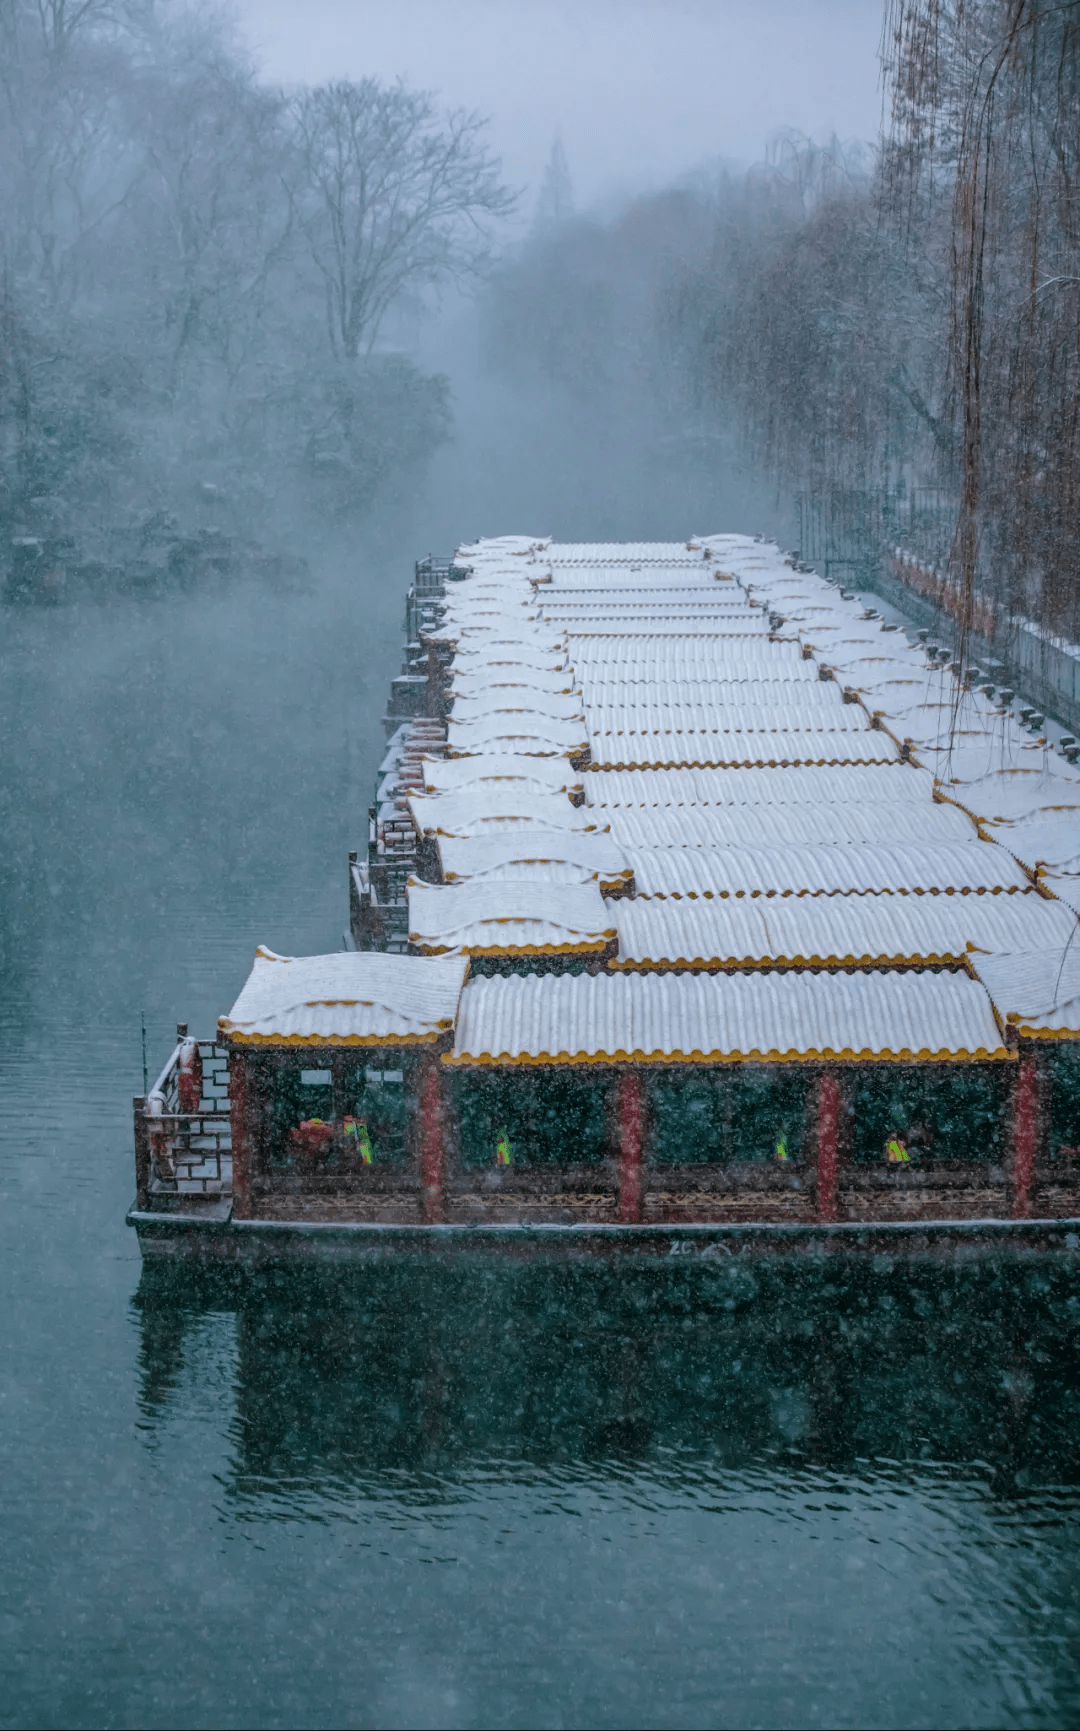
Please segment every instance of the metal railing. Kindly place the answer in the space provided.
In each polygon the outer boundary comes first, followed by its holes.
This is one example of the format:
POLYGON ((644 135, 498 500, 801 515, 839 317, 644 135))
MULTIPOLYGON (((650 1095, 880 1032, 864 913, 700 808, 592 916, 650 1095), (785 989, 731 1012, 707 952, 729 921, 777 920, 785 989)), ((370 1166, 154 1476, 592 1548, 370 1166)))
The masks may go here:
POLYGON ((449 579, 452 568, 452 559, 439 559, 431 554, 424 559, 416 562, 414 570, 414 588, 417 596, 442 595, 444 591, 444 584, 449 579))

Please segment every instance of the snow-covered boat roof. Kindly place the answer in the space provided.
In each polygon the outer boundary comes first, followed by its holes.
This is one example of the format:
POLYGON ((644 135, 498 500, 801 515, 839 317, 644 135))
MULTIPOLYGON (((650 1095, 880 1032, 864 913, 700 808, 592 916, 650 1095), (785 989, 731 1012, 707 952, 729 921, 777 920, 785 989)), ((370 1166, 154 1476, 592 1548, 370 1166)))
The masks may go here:
POLYGON ((439 836, 436 841, 444 881, 490 877, 499 879, 550 876, 554 882, 588 882, 596 879, 605 887, 622 887, 630 878, 632 869, 623 851, 607 833, 564 830, 546 832, 525 830, 520 833, 462 838, 439 836))
POLYGON ((413 881, 408 885, 409 944, 427 954, 457 949, 474 955, 501 956, 588 954, 603 951, 616 935, 612 903, 606 902, 595 882, 584 884, 559 884, 509 880, 493 884, 469 882, 458 886, 432 886, 413 881))
POLYGON ((551 657, 563 654, 566 640, 550 626, 540 627, 505 619, 498 622, 478 619, 477 621, 449 621, 437 627, 420 629, 421 643, 444 644, 493 655, 497 652, 506 655, 521 653, 551 657))
POLYGON ((442 1061, 454 1065, 677 1062, 861 1060, 884 1061, 1006 1060, 1013 1056, 1002 1039, 986 989, 965 973, 873 971, 850 975, 821 973, 547 975, 474 978, 462 992, 454 1048, 442 1061))
POLYGON ((581 697, 570 693, 549 693, 532 686, 511 686, 492 683, 488 690, 467 695, 455 695, 452 717, 457 724, 464 722, 484 722, 490 717, 525 716, 542 718, 544 725, 550 720, 561 720, 584 725, 581 697))
POLYGON ((637 893, 643 896, 779 896, 892 894, 1037 893, 1020 864, 1003 850, 984 843, 918 844, 896 842, 822 846, 678 848, 674 847, 636 848, 628 845, 623 851, 633 870, 637 893))
POLYGON ((674 574, 657 571, 650 577, 647 572, 628 573, 626 568, 603 567, 572 574, 565 573, 532 579, 536 603, 546 615, 564 604, 575 608, 612 602, 618 605, 646 605, 655 601, 710 604, 714 602, 750 611, 752 604, 746 593, 732 580, 704 567, 674 574))
MULTIPOLYGON (((797 571, 775 546, 743 536, 691 536, 683 543, 565 544, 523 535, 458 548, 454 569, 472 574, 447 586, 424 640, 439 646, 451 707, 445 760, 423 761, 423 792, 400 790, 398 808, 435 847, 443 885, 410 885, 410 940, 415 949, 512 956, 618 946, 602 978, 476 979, 463 993, 455 1062, 495 1061, 500 1024, 518 1041, 507 1062, 633 1056, 723 1060, 740 1056, 1005 1056, 985 988, 965 971, 973 957, 1003 957, 991 996, 1009 1003, 1007 979, 1028 980, 1015 958, 1065 952, 1080 909, 1080 773, 1053 759, 983 692, 967 691, 918 644, 816 573, 797 571), (812 970, 861 969, 852 978, 812 970), (787 970, 737 976, 735 968, 787 970)), ((1016 1012, 1037 1022, 1045 990, 1031 988, 1016 1012)))
POLYGON ((497 784, 487 784, 483 787, 471 787, 454 794, 408 795, 406 804, 419 834, 426 836, 489 836, 508 826, 546 831, 558 830, 603 831, 609 827, 606 816, 590 808, 574 806, 564 792, 514 791, 512 784, 504 790, 497 784))
POLYGON ((990 993, 1000 1013, 1018 1034, 1028 1038, 1080 1040, 1080 944, 1067 942, 1060 947, 972 957, 974 971, 990 993))
POLYGON ((805 967, 962 962, 972 950, 1009 952, 1057 946, 1059 957, 1077 925, 1072 911, 1035 894, 999 896, 888 895, 673 899, 622 898, 613 905, 619 939, 615 968, 713 968, 780 964, 805 967))
POLYGON ((895 761, 898 756, 896 744, 882 731, 783 731, 771 729, 738 733, 714 733, 634 735, 590 733, 588 741, 592 762, 596 767, 613 769, 748 766, 838 765, 895 761))
POLYGON ((686 768, 653 770, 589 771, 581 778, 586 804, 612 808, 686 805, 763 806, 820 805, 835 803, 929 805, 935 792, 932 775, 892 758, 881 764, 831 766, 686 768))
POLYGON ((588 638, 574 638, 575 666, 582 677, 615 679, 622 683, 641 678, 664 676, 675 678, 689 676, 720 679, 738 676, 743 670, 754 669, 753 677, 764 677, 773 670, 797 663, 811 679, 820 680, 819 666, 804 655, 798 641, 771 639, 760 634, 717 637, 681 636, 651 639, 634 636, 610 637, 598 634, 588 638))
POLYGON ((622 640, 640 644, 647 642, 673 645, 699 642, 717 645, 767 641, 768 621, 755 614, 722 619, 708 615, 700 620, 678 619, 672 616, 659 620, 651 616, 615 619, 605 610, 589 618, 565 624, 567 654, 573 662, 581 645, 622 640))
POLYGON ((689 847, 699 848, 740 847, 842 846, 881 842, 883 827, 903 842, 936 845, 967 844, 976 838, 971 820, 957 808, 929 802, 905 805, 899 821, 874 804, 852 802, 821 806, 811 804, 783 805, 620 807, 584 806, 577 814, 587 813, 598 826, 608 825, 614 838, 626 848, 689 847))
POLYGON ((536 606, 547 616, 555 612, 591 610, 599 599, 600 606, 623 611, 636 608, 652 611, 659 607, 675 606, 704 610, 734 607, 744 612, 761 611, 760 606, 739 585, 729 580, 720 583, 706 574, 703 580, 685 581, 682 576, 651 581, 644 575, 626 576, 613 569, 605 575, 605 582, 590 587, 579 582, 566 588, 560 580, 532 587, 536 606))
POLYGON ((968 811, 972 816, 985 823, 1010 823, 1042 813, 1060 812, 1071 813, 1076 822, 1080 824, 1080 777, 1073 767, 1040 752, 1033 763, 1013 762, 995 768, 965 783, 957 776, 941 777, 942 794, 968 811))
POLYGON ((773 676, 765 677, 761 668, 742 667, 729 673, 715 670, 707 676, 692 670, 676 676, 665 674, 606 680, 598 673, 588 681, 588 704, 590 708, 630 708, 644 705, 737 706, 745 703, 746 709, 784 709, 793 705, 831 708, 843 701, 837 688, 805 673, 806 662, 785 663, 773 676))
POLYGON ((666 699, 643 686, 638 688, 634 702, 612 704, 594 701, 591 693, 585 704, 585 717, 591 737, 652 736, 661 738, 684 734, 833 733, 862 734, 869 730, 868 718, 858 705, 845 704, 839 694, 828 696, 829 687, 819 686, 796 691, 788 699, 739 701, 738 693, 718 692, 711 702, 666 699))
POLYGON ((529 756, 507 753, 476 753, 462 758, 442 759, 422 758, 425 789, 430 793, 451 794, 469 787, 501 787, 514 796, 529 789, 565 792, 578 792, 582 785, 582 773, 572 768, 567 758, 529 756))
POLYGON ((571 756, 580 754, 587 748, 588 738, 584 724, 540 715, 534 712, 519 712, 458 721, 452 714, 447 725, 447 746, 451 757, 505 752, 529 756, 571 756))
POLYGON ((435 1043, 454 1027, 460 993, 468 972, 467 956, 413 957, 372 952, 346 952, 300 957, 282 956, 260 946, 248 979, 228 1015, 218 1019, 221 1036, 233 1043, 256 1046, 399 1046, 435 1043))
POLYGON ((1080 875, 1073 873, 1059 873, 1047 870, 1040 873, 1040 883, 1080 918, 1080 875))
POLYGON ((542 671, 568 672, 572 680, 573 674, 568 663, 565 647, 560 645, 554 649, 539 648, 528 642, 518 639, 493 645, 474 639, 465 639, 458 645, 454 655, 453 669, 482 674, 487 667, 500 669, 527 668, 542 671))
POLYGON ((612 628, 656 620, 684 621, 693 624, 700 620, 722 622, 735 621, 763 628, 764 624, 760 610, 747 605, 746 600, 702 590, 697 600, 659 594, 649 598, 627 598, 625 592, 612 591, 609 596, 595 595, 589 599, 565 599, 558 593, 541 597, 536 603, 537 617, 552 625, 577 631, 580 624, 595 621, 602 625, 609 621, 612 628))
POLYGON ((481 669, 467 668, 457 669, 455 664, 449 690, 456 699, 486 695, 491 692, 531 690, 548 695, 571 695, 575 690, 573 676, 566 670, 541 669, 526 665, 500 668, 485 666, 481 669))
POLYGON ((561 543, 552 541, 545 544, 545 556, 553 567, 566 567, 600 565, 631 569, 644 566, 702 565, 704 548, 683 542, 613 543, 561 543))
POLYGON ((1010 822, 988 823, 981 826, 986 834, 1019 859, 1029 861, 1058 875, 1080 875, 1080 806, 1069 810, 1041 811, 1010 822))

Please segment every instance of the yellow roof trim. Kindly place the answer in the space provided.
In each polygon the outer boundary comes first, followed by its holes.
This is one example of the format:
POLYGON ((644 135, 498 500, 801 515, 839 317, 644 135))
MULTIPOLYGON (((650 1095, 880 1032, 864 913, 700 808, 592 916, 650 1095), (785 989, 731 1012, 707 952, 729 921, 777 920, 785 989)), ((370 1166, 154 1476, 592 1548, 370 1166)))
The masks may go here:
POLYGON ((290 1035, 286 1036, 242 1033, 219 1025, 219 1031, 226 1040, 233 1044, 257 1047, 335 1048, 348 1047, 396 1047, 433 1044, 450 1032, 450 1024, 432 1033, 385 1036, 362 1036, 354 1035, 335 1037, 290 1035))
POLYGON ((877 955, 759 955, 741 957, 671 957, 659 955, 624 959, 617 957, 608 962, 609 969, 647 973, 659 969, 732 972, 748 968, 764 971, 775 968, 816 969, 832 967, 877 968, 884 966, 892 968, 943 965, 962 966, 967 952, 911 955, 884 953, 877 955))
POLYGON ((447 953, 458 948, 473 956, 518 956, 533 955, 537 956, 602 952, 617 935, 613 928, 609 937, 577 943, 507 946, 494 945, 480 946, 470 944, 438 946, 417 943, 410 939, 416 949, 431 955, 447 953))
POLYGON ((1080 1030, 1072 1029, 1056 1029, 1034 1028, 1020 1020, 1014 1013, 1006 1018, 1011 1031, 1026 1039, 1057 1042, 1080 1041, 1080 1030))
POLYGON ((463 1068, 524 1066, 638 1064, 678 1065, 691 1064, 720 1064, 752 1062, 786 1063, 849 1062, 920 1062, 949 1063, 982 1061, 1015 1062, 1018 1053, 1001 1047, 992 1052, 980 1047, 974 1051, 920 1050, 916 1052, 906 1048, 896 1053, 827 1049, 802 1052, 770 1050, 765 1052, 754 1050, 748 1053, 658 1052, 627 1051, 585 1053, 469 1055, 443 1054, 441 1061, 444 1065, 463 1068))
POLYGON ((637 891, 641 900, 678 900, 794 899, 820 897, 879 896, 996 895, 1026 894, 1033 886, 1009 885, 981 886, 916 887, 815 890, 739 890, 637 891))
MULTIPOLYGON (((616 871, 610 870, 597 871, 596 880, 599 885, 615 889, 623 887, 633 879, 633 871, 630 867, 616 871)), ((461 885, 484 881, 486 873, 482 871, 475 873, 444 873, 444 886, 461 885)), ((550 861, 539 860, 532 862, 523 861, 518 863, 541 865, 547 864, 577 866, 579 862, 571 859, 554 859, 550 861)), ((521 881, 534 882, 541 888, 548 880, 538 876, 521 881)), ((580 863, 580 869, 591 870, 587 861, 580 863)), ((526 923, 524 918, 519 922, 504 922, 509 923, 526 923)))
MULTIPOLYGON (((605 757, 601 760, 594 759, 588 767, 606 771, 703 769, 785 767, 830 767, 863 766, 868 762, 888 761, 843 756, 819 757, 746 757, 734 758, 729 756, 721 760, 713 759, 677 760, 636 758, 628 762, 605 757)), ((865 735, 857 734, 860 739, 865 735)))

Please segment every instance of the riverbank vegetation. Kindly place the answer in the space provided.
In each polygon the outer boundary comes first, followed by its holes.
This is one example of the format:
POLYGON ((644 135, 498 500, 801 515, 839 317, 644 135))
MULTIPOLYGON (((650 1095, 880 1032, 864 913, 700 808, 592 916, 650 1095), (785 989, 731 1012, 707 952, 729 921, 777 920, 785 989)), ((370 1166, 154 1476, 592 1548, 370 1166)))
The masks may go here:
POLYGON ((940 569, 962 631, 989 606, 1003 625, 1019 614, 1075 641, 1080 635, 1080 7, 1051 0, 891 0, 883 25, 885 124, 876 147, 782 136, 750 171, 721 168, 639 201, 606 220, 546 217, 497 280, 487 309, 488 355, 493 365, 539 376, 581 404, 603 398, 612 415, 652 423, 657 453, 674 444, 688 455, 727 442, 778 479, 790 502, 801 552, 840 575, 863 577, 895 546, 940 569))
POLYGON ((394 343, 393 316, 445 283, 466 281, 484 267, 493 225, 511 206, 476 115, 442 111, 433 97, 371 80, 284 92, 262 86, 223 23, 200 11, 97 0, 0 0, 0 527, 8 595, 45 599, 100 589, 173 587, 253 565, 268 579, 294 571, 313 526, 354 523, 388 487, 401 486, 447 435, 450 416, 447 381, 424 373, 394 343))
POLYGON ((576 213, 562 144, 555 144, 528 238, 508 249, 502 220, 512 208, 478 116, 442 108, 442 99, 370 80, 283 92, 261 83, 223 23, 183 8, 97 0, 0 0, 0 544, 7 594, 39 598, 104 588, 172 588, 252 566, 268 581, 295 574, 309 538, 331 525, 350 529, 379 501, 407 491, 452 427, 450 384, 417 364, 411 316, 442 286, 487 282, 481 324, 486 367, 514 387, 514 463, 529 464, 527 424, 551 425, 591 507, 613 496, 613 474, 718 473, 738 462, 775 480, 794 546, 838 576, 865 581, 900 546, 960 626, 1027 619, 1075 642, 1080 630, 1080 0, 888 0, 882 30, 883 127, 876 145, 782 135, 751 169, 716 166, 601 215, 576 213))

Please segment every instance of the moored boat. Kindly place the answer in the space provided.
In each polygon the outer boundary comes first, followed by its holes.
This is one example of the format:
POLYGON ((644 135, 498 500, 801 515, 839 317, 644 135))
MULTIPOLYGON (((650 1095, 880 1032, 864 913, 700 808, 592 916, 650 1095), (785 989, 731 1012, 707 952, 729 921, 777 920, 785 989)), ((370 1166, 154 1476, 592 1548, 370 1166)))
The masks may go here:
POLYGON ((183 1030, 156 1087, 135 1102, 137 1200, 129 1216, 146 1254, 391 1253, 400 1242, 489 1243, 520 1251, 553 1240, 586 1253, 756 1244, 1022 1238, 1076 1243, 1080 1199, 1080 773, 1019 733, 1007 714, 833 587, 760 541, 727 536, 678 543, 591 546, 512 538, 459 548, 452 563, 420 565, 407 602, 404 670, 394 682, 366 852, 349 857, 350 945, 334 955, 292 958, 259 949, 248 981, 210 1040, 183 1030))

